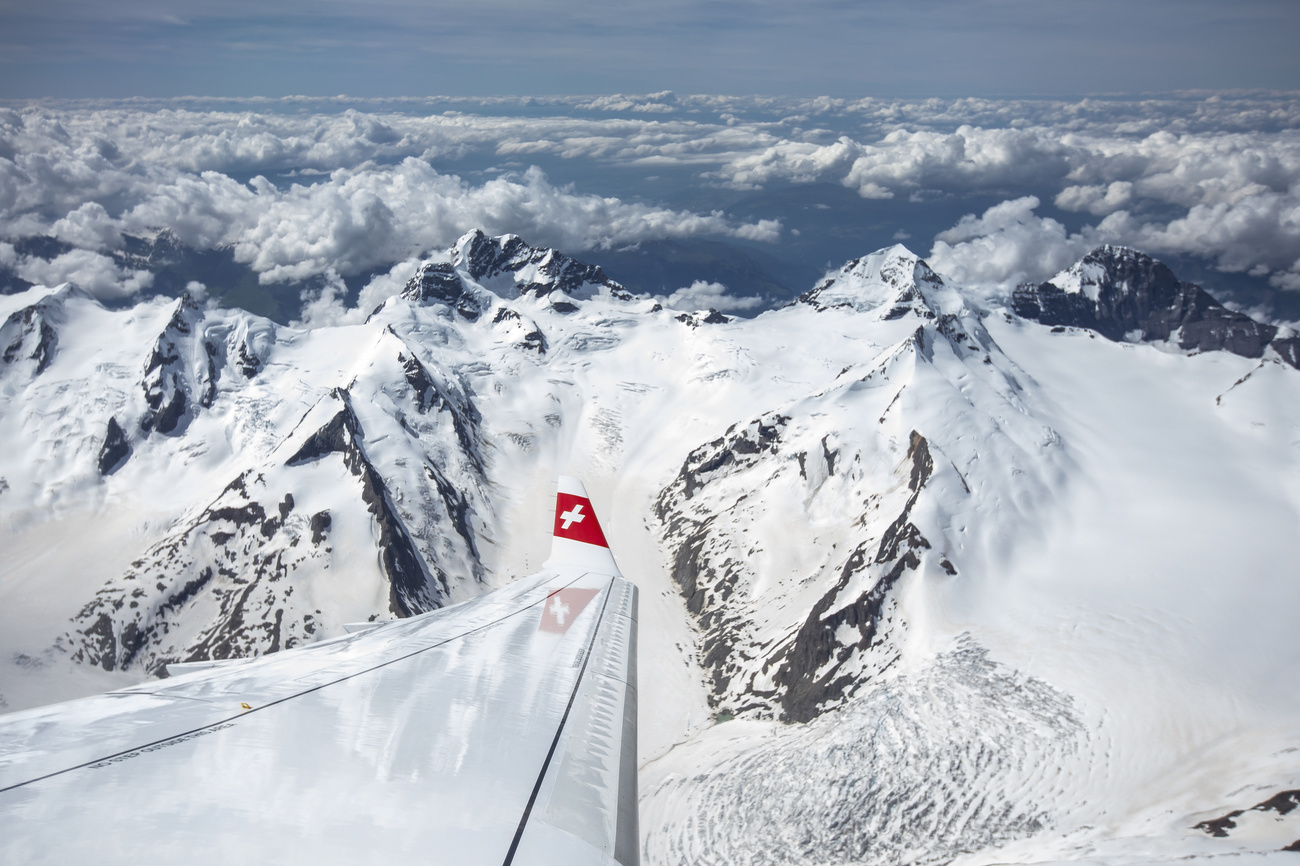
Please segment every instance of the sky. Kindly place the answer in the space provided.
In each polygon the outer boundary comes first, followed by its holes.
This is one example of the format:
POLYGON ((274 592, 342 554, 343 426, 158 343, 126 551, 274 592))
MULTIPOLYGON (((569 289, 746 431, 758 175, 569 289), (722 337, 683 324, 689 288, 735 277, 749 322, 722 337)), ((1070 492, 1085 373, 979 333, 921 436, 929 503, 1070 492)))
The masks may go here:
POLYGON ((675 91, 699 93, 859 96, 1056 96, 1205 89, 1295 89, 1300 86, 1300 5, 1291 0, 940 0, 688 0, 479 0, 473 3, 414 0, 226 0, 119 0, 2 0, 0 9, 0 98, 169 96, 400 95, 532 95, 675 91))

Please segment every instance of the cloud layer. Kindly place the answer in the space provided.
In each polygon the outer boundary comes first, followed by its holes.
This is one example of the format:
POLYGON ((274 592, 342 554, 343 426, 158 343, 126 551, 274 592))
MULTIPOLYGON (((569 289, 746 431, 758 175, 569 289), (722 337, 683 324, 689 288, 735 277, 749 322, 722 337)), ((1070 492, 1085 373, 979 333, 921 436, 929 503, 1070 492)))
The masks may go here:
MULTIPOLYGON (((146 235, 164 228, 195 249, 233 248, 236 260, 250 265, 265 282, 303 279, 328 273, 354 274, 444 247, 475 226, 492 233, 518 232, 533 242, 578 251, 658 239, 712 236, 771 243, 782 234, 779 220, 734 221, 720 212, 699 213, 581 192, 570 185, 555 185, 535 166, 504 172, 477 184, 433 167, 431 159, 485 147, 506 154, 540 149, 538 134, 555 125, 493 118, 383 118, 351 111, 302 119, 269 114, 173 111, 54 111, 32 108, 0 111, 0 235, 11 239, 45 234, 92 253, 118 248, 124 234, 146 235)), ((51 279, 73 266, 51 263, 27 268, 41 279, 51 279)), ((123 294, 146 283, 124 274, 112 293, 123 294)), ((602 146, 590 135, 582 136, 588 147, 602 146)))
MULTIPOLYGON (((0 238, 48 234, 90 254, 111 252, 129 234, 168 228, 196 248, 230 247, 267 282, 352 274, 390 266, 445 246, 470 227, 513 233, 575 253, 660 239, 717 238, 779 245, 784 237, 780 212, 739 219, 711 207, 688 209, 660 204, 693 187, 692 201, 728 200, 740 192, 831 182, 873 201, 906 203, 977 197, 1004 203, 932 229, 934 266, 969 281, 995 287, 1044 276, 1096 242, 1126 243, 1160 254, 1198 256, 1222 270, 1266 277, 1278 288, 1300 290, 1300 99, 1293 94, 1184 94, 1161 99, 1052 101, 737 98, 663 93, 592 98, 352 100, 290 99, 226 103, 193 99, 153 102, 26 104, 0 111, 0 238)), ((74 261, 27 265, 41 279, 92 269, 120 294, 146 286, 145 280, 82 255, 74 261)))

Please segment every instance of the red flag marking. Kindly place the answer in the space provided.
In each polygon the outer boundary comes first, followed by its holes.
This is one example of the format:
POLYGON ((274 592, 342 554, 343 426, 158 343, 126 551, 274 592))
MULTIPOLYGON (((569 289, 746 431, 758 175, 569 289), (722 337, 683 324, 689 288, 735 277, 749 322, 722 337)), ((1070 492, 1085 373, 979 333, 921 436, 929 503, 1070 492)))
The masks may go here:
POLYGON ((561 633, 565 632, 599 590, 582 588, 564 588, 550 593, 546 600, 539 625, 539 631, 561 633))
POLYGON ((553 533, 555 537, 568 539, 607 548, 609 548, 589 500, 575 495, 558 492, 553 533))

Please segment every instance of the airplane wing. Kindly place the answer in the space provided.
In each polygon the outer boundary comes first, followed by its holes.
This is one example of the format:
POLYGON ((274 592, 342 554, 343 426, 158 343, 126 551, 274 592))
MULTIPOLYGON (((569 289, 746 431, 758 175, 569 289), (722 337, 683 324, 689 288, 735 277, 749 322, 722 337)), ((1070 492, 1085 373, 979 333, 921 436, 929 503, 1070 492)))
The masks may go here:
POLYGON ((112 693, 0 717, 0 863, 302 863, 590 864, 638 864, 636 736, 636 587, 622 579, 581 482, 562 477, 557 500, 552 557, 539 573, 469 602, 404 620, 364 627, 344 637, 247 661, 172 666, 181 675, 112 693))

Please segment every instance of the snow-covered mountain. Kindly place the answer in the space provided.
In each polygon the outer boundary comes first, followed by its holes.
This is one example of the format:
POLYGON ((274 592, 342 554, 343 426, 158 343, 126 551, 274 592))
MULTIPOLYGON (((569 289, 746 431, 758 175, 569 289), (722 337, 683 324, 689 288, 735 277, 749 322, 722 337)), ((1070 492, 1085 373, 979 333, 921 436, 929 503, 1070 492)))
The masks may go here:
POLYGON ((7 554, 0 578, 0 693, 11 708, 144 679, 169 661, 266 653, 339 632, 344 621, 401 616, 467 598, 535 569, 546 553, 552 478, 564 472, 585 477, 625 572, 641 586, 642 823, 646 863, 1126 862, 1279 850, 1300 838, 1292 791, 1300 787, 1300 647, 1291 635, 1299 596, 1292 539, 1300 516, 1300 378, 1289 333, 1230 312, 1136 251, 1103 247, 1049 282, 1017 291, 1011 309, 982 307, 901 246, 854 260, 788 306, 748 320, 666 310, 561 253, 475 232, 429 262, 362 324, 302 329, 181 299, 110 310, 72 286, 1 296, 0 531, 7 554))
POLYGON ((1091 251, 1078 262, 1046 282, 1019 286, 1013 296, 1012 308, 1017 315, 1051 325, 1089 328, 1112 340, 1169 341, 1188 351, 1224 350, 1250 358, 1280 358, 1295 367, 1300 367, 1300 338, 1290 330, 1255 321, 1244 314, 1227 309, 1197 285, 1179 280, 1166 265, 1134 249, 1107 245, 1091 251))

